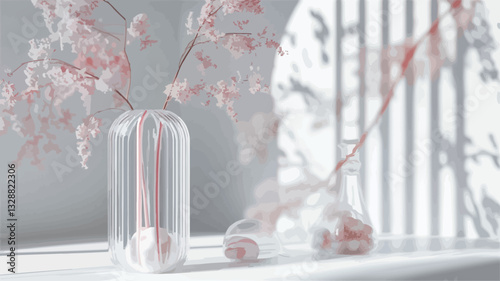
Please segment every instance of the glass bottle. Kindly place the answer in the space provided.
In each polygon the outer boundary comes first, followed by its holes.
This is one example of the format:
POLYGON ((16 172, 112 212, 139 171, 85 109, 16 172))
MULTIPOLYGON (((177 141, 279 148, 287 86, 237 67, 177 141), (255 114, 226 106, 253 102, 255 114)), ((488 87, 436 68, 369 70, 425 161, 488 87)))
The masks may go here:
POLYGON ((339 145, 343 160, 349 155, 351 155, 340 169, 340 186, 338 203, 336 207, 336 212, 337 222, 332 233, 332 241, 336 253, 349 255, 360 254, 367 254, 374 246, 374 236, 372 224, 368 213, 365 206, 360 184, 361 183, 359 171, 361 165, 358 153, 350 154, 353 150, 358 140, 352 140, 346 141, 339 145))
POLYGON ((189 192, 190 188, 190 140, 186 125, 176 114, 165 110, 132 110, 124 113, 115 120, 110 129, 108 140, 108 187, 109 195, 108 228, 109 248, 113 262, 128 271, 152 273, 160 273, 170 271, 184 263, 189 246, 190 224, 189 192))

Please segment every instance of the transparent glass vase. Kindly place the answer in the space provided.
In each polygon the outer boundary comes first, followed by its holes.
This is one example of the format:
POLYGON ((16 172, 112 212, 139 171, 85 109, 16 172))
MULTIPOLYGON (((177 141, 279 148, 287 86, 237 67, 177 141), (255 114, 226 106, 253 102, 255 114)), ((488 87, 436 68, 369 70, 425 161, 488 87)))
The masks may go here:
POLYGON ((190 140, 186 125, 176 114, 165 110, 132 110, 124 113, 115 120, 110 129, 108 140, 108 161, 109 215, 108 228, 109 248, 113 262, 128 271, 151 273, 169 272, 184 263, 189 246, 190 226, 190 140))

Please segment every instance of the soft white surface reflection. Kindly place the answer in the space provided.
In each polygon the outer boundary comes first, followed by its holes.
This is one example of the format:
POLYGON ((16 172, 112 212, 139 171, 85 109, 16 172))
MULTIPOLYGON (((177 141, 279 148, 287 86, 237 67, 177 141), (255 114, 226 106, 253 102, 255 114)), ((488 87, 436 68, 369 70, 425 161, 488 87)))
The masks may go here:
POLYGON ((402 237, 398 238, 381 237, 378 246, 372 254, 363 256, 318 256, 309 251, 302 245, 298 244, 289 248, 278 257, 253 263, 233 262, 225 257, 222 250, 222 236, 194 237, 187 263, 171 274, 133 274, 120 271, 111 265, 107 252, 93 253, 31 255, 21 255, 18 260, 28 272, 30 266, 36 267, 38 262, 47 262, 57 266, 62 260, 66 260, 67 264, 94 265, 87 268, 71 269, 60 264, 60 270, 2 275, 1 280, 36 281, 49 280, 53 281, 66 280, 76 281, 85 280, 109 281, 114 280, 186 280, 200 279, 207 280, 268 280, 313 280, 352 279, 381 280, 498 280, 500 276, 500 242, 486 239, 459 239, 402 237), (101 267, 96 267, 95 263, 102 263, 101 267))

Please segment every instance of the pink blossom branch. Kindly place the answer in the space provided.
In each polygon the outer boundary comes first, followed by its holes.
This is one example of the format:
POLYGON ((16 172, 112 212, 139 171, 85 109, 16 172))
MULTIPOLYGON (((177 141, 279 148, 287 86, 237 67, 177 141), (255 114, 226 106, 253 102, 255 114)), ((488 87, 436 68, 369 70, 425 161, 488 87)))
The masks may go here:
POLYGON ((210 13, 204 21, 203 24, 204 24, 209 17, 215 15, 223 6, 222 4, 220 7, 210 13))
POLYGON ((194 42, 196 38, 196 36, 194 39, 190 41, 185 49, 181 55, 181 60, 180 60, 178 65, 179 69, 181 67, 183 62, 182 58, 184 58, 184 57, 188 51, 189 50, 190 52, 190 49, 188 47, 189 45, 194 44, 195 44, 194 42))
MULTIPOLYGON (((39 59, 35 60, 29 61, 23 63, 11 72, 7 74, 9 77, 16 73, 20 68, 29 63, 34 62, 50 61, 54 63, 58 63, 77 70, 82 70, 82 69, 76 66, 59 59, 39 59)), ((114 92, 120 96, 127 104, 130 107, 133 111, 133 107, 129 101, 120 91, 115 89, 114 92)), ((99 77, 98 77, 92 73, 87 71, 83 72, 90 77, 87 78, 99 79, 99 77)))
MULTIPOLYGON (((172 82, 173 83, 176 81, 180 72, 181 68, 187 57, 195 45, 198 37, 202 27, 204 26, 208 18, 216 14, 222 7, 222 4, 219 8, 215 9, 204 19, 203 23, 199 26, 194 39, 188 43, 188 44, 182 56, 181 57, 178 68, 172 82)), ((171 90, 170 90, 163 107, 163 109, 167 109, 165 108, 167 107, 169 100, 170 102, 173 86, 171 90)))
POLYGON ((95 117, 96 115, 101 113, 104 112, 111 110, 120 110, 124 111, 123 109, 119 108, 108 108, 106 109, 100 110, 92 114, 91 117, 95 117))
POLYGON ((130 75, 128 81, 126 96, 127 101, 128 103, 128 99, 131 85, 131 77, 132 73, 131 70, 131 66, 130 61, 128 55, 126 51, 127 41, 127 21, 125 17, 107 0, 104 0, 104 2, 108 4, 124 21, 124 34, 123 51, 127 62, 130 75))
MULTIPOLYGON (((191 43, 185 52, 181 58, 178 68, 172 82, 173 83, 175 82, 178 76, 182 66, 186 59, 189 54, 193 48, 196 40, 198 38, 199 34, 197 33, 194 39, 189 43, 191 43)), ((166 109, 167 106, 169 101, 171 98, 172 89, 171 89, 168 95, 164 104, 163 109, 166 109)))
POLYGON ((121 41, 118 37, 109 32, 107 32, 98 28, 94 27, 91 28, 99 32, 109 36, 116 39, 116 40, 121 41))
MULTIPOLYGON (((222 36, 220 37, 223 37, 227 35, 252 35, 252 33, 243 33, 233 32, 231 33, 226 33, 222 36)), ((193 46, 197 46, 199 45, 208 43, 212 42, 211 40, 208 40, 204 41, 198 42, 193 46)))
POLYGON ((232 32, 230 33, 226 33, 223 35, 252 35, 252 33, 248 33, 236 32, 232 32))
POLYGON ((208 43, 213 42, 210 40, 205 41, 198 42, 193 46, 196 46, 208 43))
POLYGON ((347 161, 350 158, 354 156, 357 151, 364 143, 368 135, 372 130, 376 126, 387 109, 390 102, 394 94, 394 90, 396 86, 401 80, 404 76, 408 67, 410 62, 413 58, 416 50, 426 38, 436 32, 439 24, 443 17, 444 17, 451 13, 457 13, 464 8, 461 4, 461 0, 455 0, 451 5, 450 9, 443 14, 434 21, 430 29, 415 42, 412 46, 406 53, 403 61, 401 65, 401 73, 392 84, 389 90, 377 115, 370 125, 363 133, 360 139, 353 149, 351 153, 347 155, 344 159, 338 162, 332 175, 336 173, 347 161))
MULTIPOLYGON (((54 63, 58 63, 78 70, 82 70, 82 69, 78 67, 59 59, 36 59, 38 60, 33 60, 25 62, 21 64, 15 69, 9 73, 7 75, 10 77, 17 72, 20 68, 29 63, 35 62, 50 61, 54 63)), ((91 73, 86 71, 85 74, 86 74, 92 78, 97 79, 99 79, 100 78, 91 73)))
POLYGON ((122 93, 119 92, 121 91, 114 89, 116 90, 114 90, 116 94, 117 94, 123 99, 124 99, 132 111, 134 109, 130 102, 129 101, 127 97, 126 99, 125 95, 124 97, 122 93))

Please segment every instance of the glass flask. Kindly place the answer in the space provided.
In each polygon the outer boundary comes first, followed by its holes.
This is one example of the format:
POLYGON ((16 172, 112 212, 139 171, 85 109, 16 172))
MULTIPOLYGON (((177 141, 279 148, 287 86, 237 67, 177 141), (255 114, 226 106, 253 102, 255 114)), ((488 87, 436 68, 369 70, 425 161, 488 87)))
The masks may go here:
MULTIPOLYGON (((371 251, 374 246, 374 236, 372 224, 368 213, 365 206, 360 184, 361 183, 359 171, 361 164, 359 160, 358 152, 354 152, 347 160, 341 168, 340 173, 340 182, 339 197, 335 212, 336 220, 335 228, 332 233, 331 242, 335 252, 338 254, 352 255, 359 254, 365 254, 371 251)), ((338 146, 341 149, 342 159, 345 159, 353 150, 358 140, 352 140, 344 142, 338 146)))
POLYGON ((243 219, 232 224, 228 229, 224 237, 223 246, 224 253, 226 257, 232 260, 249 261, 261 259, 266 259, 274 257, 278 255, 281 249, 279 241, 275 235, 272 227, 269 225, 259 220, 251 219, 243 219))
POLYGON ((170 271, 184 263, 189 246, 190 226, 190 139, 186 125, 176 114, 165 110, 132 110, 124 113, 115 120, 110 129, 108 140, 108 188, 109 194, 108 229, 109 249, 114 263, 127 271, 150 273, 160 273, 170 271))

